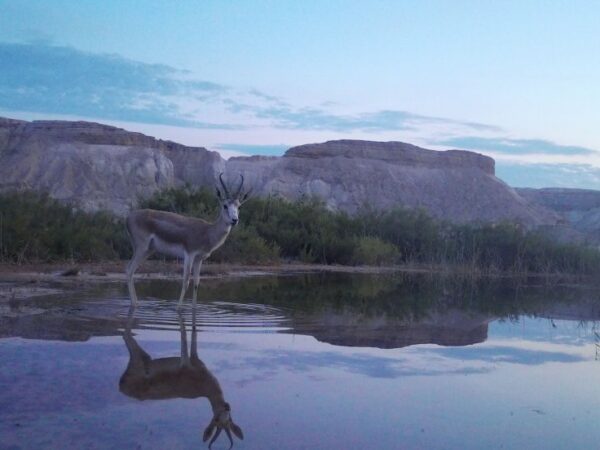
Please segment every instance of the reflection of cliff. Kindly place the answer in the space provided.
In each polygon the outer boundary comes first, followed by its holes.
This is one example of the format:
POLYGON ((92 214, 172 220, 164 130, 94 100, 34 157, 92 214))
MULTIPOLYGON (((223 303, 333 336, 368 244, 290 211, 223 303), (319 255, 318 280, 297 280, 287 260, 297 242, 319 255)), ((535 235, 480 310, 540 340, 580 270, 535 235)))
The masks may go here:
POLYGON ((600 321, 600 302, 589 298, 575 302, 551 302, 533 311, 533 314, 538 317, 557 320, 584 321, 600 321))
POLYGON ((322 312, 293 323, 293 333, 313 335, 317 340, 335 345, 355 347, 397 348, 421 344, 436 344, 446 346, 464 346, 483 342, 487 339, 488 325, 495 318, 477 313, 471 313, 454 309, 450 309, 443 312, 432 312, 420 319, 400 319, 383 316, 369 317, 350 312, 337 313, 331 312, 322 312))
MULTIPOLYGON (((490 280, 474 285, 453 279, 411 276, 368 276, 320 274, 312 276, 278 277, 250 277, 238 280, 206 281, 198 311, 199 326, 259 327, 312 336, 320 341, 336 345, 395 348, 427 343, 448 346, 468 345, 483 342, 487 337, 489 323, 498 318, 515 318, 522 315, 568 321, 600 321, 600 304, 590 290, 562 287, 549 289, 533 286, 514 286, 504 281, 495 283, 490 280)), ((74 290, 63 295, 0 304, 0 338, 17 336, 30 339, 84 341, 96 336, 121 336, 124 312, 130 300, 120 301, 121 292, 113 287, 98 286, 92 294, 74 290)), ((174 291, 171 282, 153 282, 142 288, 139 327, 151 329, 168 329, 176 322, 174 305, 169 298, 174 291)))
POLYGON ((59 314, 40 313, 32 315, 23 315, 12 317, 0 317, 0 338, 11 337, 21 337, 27 339, 52 340, 78 342, 86 341, 93 337, 119 335, 122 324, 117 320, 97 318, 84 319, 80 317, 74 317, 65 313, 59 314))

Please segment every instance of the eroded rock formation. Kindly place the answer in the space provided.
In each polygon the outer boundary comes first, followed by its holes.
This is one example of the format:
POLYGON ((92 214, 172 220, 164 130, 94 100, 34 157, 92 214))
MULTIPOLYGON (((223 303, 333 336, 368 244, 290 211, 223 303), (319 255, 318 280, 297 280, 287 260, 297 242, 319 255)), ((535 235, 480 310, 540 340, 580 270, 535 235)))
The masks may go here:
POLYGON ((494 159, 472 152, 453 150, 443 152, 428 150, 400 142, 378 142, 342 140, 293 147, 282 157, 262 157, 232 158, 227 163, 227 172, 244 174, 261 194, 278 194, 291 199, 314 195, 323 198, 329 207, 354 213, 364 206, 379 210, 402 206, 410 208, 422 208, 435 217, 456 222, 496 222, 504 220, 517 221, 528 227, 556 224, 558 217, 554 213, 529 203, 494 175, 494 159))
POLYGON ((148 197, 156 191, 188 181, 200 185, 212 183, 214 173, 222 168, 223 162, 218 153, 201 148, 191 148, 113 127, 89 122, 47 121, 24 122, 2 119, 0 123, 0 189, 30 189, 47 192, 54 198, 72 203, 86 210, 108 209, 122 216, 142 198, 148 197))
POLYGON ((585 240, 589 240, 597 244, 600 243, 600 191, 581 189, 553 188, 534 189, 530 188, 519 188, 515 190, 531 203, 555 212, 561 217, 561 222, 565 225, 570 227, 581 234, 585 240))
POLYGON ((298 146, 288 150, 283 157, 248 157, 223 160, 218 153, 199 147, 188 147, 110 126, 89 122, 43 121, 27 122, 0 118, 0 190, 31 189, 47 192, 53 197, 69 202, 87 210, 108 209, 122 216, 140 200, 159 190, 188 183, 194 186, 212 186, 221 171, 225 171, 232 180, 241 172, 258 195, 280 195, 291 200, 314 195, 321 197, 330 208, 353 213, 364 207, 380 210, 396 207, 422 208, 435 217, 456 222, 497 222, 503 220, 517 221, 528 227, 555 225, 561 219, 557 213, 527 200, 495 176, 493 159, 473 152, 453 150, 438 152, 399 142, 377 142, 344 140, 298 146))

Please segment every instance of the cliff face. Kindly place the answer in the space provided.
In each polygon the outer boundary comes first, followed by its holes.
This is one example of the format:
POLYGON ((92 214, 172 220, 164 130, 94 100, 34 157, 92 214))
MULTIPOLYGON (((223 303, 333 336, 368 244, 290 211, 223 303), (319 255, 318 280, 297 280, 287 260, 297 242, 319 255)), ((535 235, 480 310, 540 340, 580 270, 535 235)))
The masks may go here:
POLYGON ((73 203, 87 210, 107 209, 124 216, 139 200, 157 191, 186 181, 201 184, 212 183, 214 172, 220 168, 223 162, 218 154, 202 148, 191 148, 113 127, 94 123, 57 121, 37 121, 31 122, 0 120, 0 189, 32 189, 47 192, 55 198, 73 203))
POLYGON ((562 222, 582 234, 588 239, 596 243, 600 243, 600 191, 580 189, 552 188, 537 189, 527 188, 519 188, 515 190, 531 203, 555 212, 560 216, 562 222))
POLYGON ((555 224, 558 219, 554 213, 529 203, 503 182, 494 176, 494 162, 491 158, 471 152, 451 150, 443 152, 428 150, 398 142, 376 142, 343 140, 290 148, 283 157, 264 157, 232 158, 227 163, 228 173, 243 173, 260 194, 276 194, 292 199, 313 195, 323 198, 330 208, 344 210, 352 213, 365 206, 378 210, 387 209, 400 205, 410 208, 423 208, 433 216, 455 222, 495 222, 503 220, 514 220, 530 227, 555 224))
POLYGON ((433 168, 450 168, 459 169, 470 168, 479 169, 490 175, 495 175, 495 165, 493 159, 473 152, 458 150, 450 150, 442 152, 424 149, 410 144, 399 142, 381 142, 354 140, 339 140, 316 144, 307 144, 291 148, 286 153, 287 157, 315 159, 342 157, 347 158, 377 160, 407 166, 433 168))
POLYGON ((158 190, 187 183, 196 186, 214 186, 219 173, 223 170, 232 181, 242 173, 258 195, 281 195, 291 200, 313 195, 321 197, 330 208, 353 213, 365 206, 378 210, 396 207, 423 208, 433 216, 455 222, 495 222, 503 220, 517 221, 528 227, 556 224, 560 218, 555 212, 527 200, 494 176, 494 162, 491 158, 471 152, 453 150, 438 152, 399 142, 377 142, 344 140, 298 146, 290 149, 283 157, 249 157, 224 160, 218 154, 199 147, 189 147, 109 126, 88 122, 42 121, 27 122, 0 118, 0 190, 33 189, 48 192, 52 196, 88 210, 108 209, 122 216, 142 198, 149 196, 158 190))

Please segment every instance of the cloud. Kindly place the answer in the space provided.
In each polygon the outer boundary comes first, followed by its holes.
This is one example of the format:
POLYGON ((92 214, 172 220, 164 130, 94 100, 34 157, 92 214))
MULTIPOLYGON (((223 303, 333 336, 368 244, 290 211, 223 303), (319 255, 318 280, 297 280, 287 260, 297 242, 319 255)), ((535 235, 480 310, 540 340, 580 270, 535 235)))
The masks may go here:
POLYGON ((532 366, 555 362, 572 363, 586 360, 582 356, 559 351, 543 351, 505 346, 486 346, 444 347, 432 346, 407 350, 401 355, 392 358, 362 353, 344 353, 336 351, 311 352, 307 351, 270 350, 261 352, 255 356, 251 356, 235 362, 229 361, 222 363, 218 370, 236 370, 241 366, 260 367, 264 373, 274 374, 283 368, 297 372, 308 372, 317 368, 332 368, 342 371, 359 374, 372 378, 383 378, 390 379, 414 376, 445 376, 451 374, 459 374, 464 375, 490 372, 499 364, 515 364, 532 366))
POLYGON ((0 43, 0 60, 2 67, 0 74, 0 107, 5 109, 44 113, 77 115, 107 119, 201 128, 233 128, 232 124, 219 124, 204 122, 184 111, 178 100, 183 97, 207 98, 222 94, 227 91, 226 87, 212 82, 187 79, 188 73, 164 65, 148 64, 129 60, 117 55, 88 53, 69 47, 54 46, 43 43, 18 44, 10 43, 0 43))
POLYGON ((451 374, 467 374, 488 372, 490 368, 461 366, 455 367, 431 364, 430 360, 426 365, 414 360, 410 356, 402 358, 389 358, 359 353, 347 354, 329 351, 321 352, 270 350, 257 356, 245 358, 241 363, 231 363, 229 369, 235 369, 240 364, 261 368, 261 370, 273 373, 282 368, 298 372, 307 372, 316 368, 333 368, 352 373, 356 373, 373 378, 386 378, 390 379, 411 376, 435 376, 451 374))
POLYGON ((592 189, 600 190, 600 168, 585 164, 521 164, 498 161, 496 164, 496 176, 512 186, 517 187, 530 187, 534 188, 553 187, 592 189))
POLYGON ((499 137, 498 138, 478 137, 471 136, 469 137, 456 137, 437 142, 440 144, 470 150, 488 151, 498 153, 512 155, 534 154, 557 155, 585 155, 598 154, 598 152, 592 149, 578 146, 569 146, 556 144, 550 141, 537 139, 511 139, 499 137))
POLYGON ((396 131, 417 131, 432 126, 459 127, 467 132, 482 131, 500 131, 497 127, 479 123, 415 114, 407 111, 390 109, 350 114, 339 112, 340 105, 325 101, 315 106, 301 107, 291 105, 282 98, 254 89, 240 89, 205 80, 198 80, 189 72, 165 65, 144 63, 113 54, 101 54, 85 52, 71 47, 53 45, 43 41, 25 43, 0 43, 0 109, 16 111, 77 116, 110 120, 206 129, 224 129, 233 130, 265 128, 285 130, 374 133, 396 131))
MULTIPOLYGON (((326 131, 348 132, 361 131, 365 132, 404 131, 415 130, 426 125, 445 125, 458 126, 477 131, 500 131, 499 127, 473 122, 459 121, 451 119, 429 116, 424 116, 401 110, 384 110, 354 114, 335 114, 322 107, 312 107, 296 108, 280 99, 271 96, 266 104, 253 104, 243 103, 232 100, 228 100, 228 109, 232 112, 246 112, 258 118, 270 121, 272 126, 279 128, 326 131)), ((260 97, 266 100, 268 97, 260 97)))
POLYGON ((408 130, 414 129, 414 125, 411 120, 412 115, 403 111, 382 111, 371 113, 364 113, 352 116, 329 113, 319 108, 309 108, 295 109, 288 107, 272 107, 256 110, 255 114, 259 117, 274 120, 274 125, 282 128, 339 131, 367 131, 408 130))
POLYGON ((429 353, 455 359, 462 361, 476 361, 494 364, 499 363, 508 363, 524 365, 538 365, 553 362, 560 362, 567 363, 584 361, 586 359, 581 356, 559 351, 545 351, 505 346, 488 346, 486 347, 473 347, 469 348, 451 347, 430 349, 429 353))

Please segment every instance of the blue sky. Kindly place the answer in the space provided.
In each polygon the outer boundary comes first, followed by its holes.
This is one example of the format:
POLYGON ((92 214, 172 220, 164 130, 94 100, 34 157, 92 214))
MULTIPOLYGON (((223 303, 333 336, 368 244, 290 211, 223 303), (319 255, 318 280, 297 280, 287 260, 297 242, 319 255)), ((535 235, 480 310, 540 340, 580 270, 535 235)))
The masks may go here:
POLYGON ((0 0, 0 115, 30 119, 53 118, 97 120, 163 138, 221 151, 225 155, 244 153, 280 154, 291 145, 342 138, 404 141, 436 149, 463 148, 495 157, 499 176, 514 186, 568 186, 600 189, 600 26, 600 1, 236 1, 54 1, 0 0))

